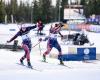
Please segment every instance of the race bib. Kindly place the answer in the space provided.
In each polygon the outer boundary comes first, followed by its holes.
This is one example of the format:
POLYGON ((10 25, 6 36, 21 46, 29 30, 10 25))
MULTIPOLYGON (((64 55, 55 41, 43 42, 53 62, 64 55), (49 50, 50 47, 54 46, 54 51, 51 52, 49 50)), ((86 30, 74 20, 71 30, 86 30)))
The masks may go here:
POLYGON ((28 34, 24 34, 26 35, 22 35, 22 40, 29 39, 29 38, 28 34))
POLYGON ((53 38, 57 38, 57 34, 52 34, 51 32, 50 37, 53 38))

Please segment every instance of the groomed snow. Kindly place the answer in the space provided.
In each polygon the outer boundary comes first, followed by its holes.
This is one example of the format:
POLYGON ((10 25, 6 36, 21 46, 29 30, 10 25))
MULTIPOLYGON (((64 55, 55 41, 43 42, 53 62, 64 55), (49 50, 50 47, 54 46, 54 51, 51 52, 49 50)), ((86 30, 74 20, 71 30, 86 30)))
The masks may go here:
MULTIPOLYGON (((84 62, 80 61, 68 61, 64 62, 67 67, 62 66, 58 65, 59 63, 59 61, 58 60, 53 58, 49 58, 50 55, 47 56, 47 62, 49 63, 45 63, 41 62, 42 58, 42 55, 45 50, 46 50, 46 46, 47 42, 41 42, 40 44, 41 48, 41 52, 40 54, 39 45, 35 46, 37 47, 32 48, 31 55, 31 62, 34 68, 38 69, 39 71, 29 69, 24 66, 21 66, 15 63, 18 63, 20 58, 23 56, 24 52, 25 51, 20 51, 14 52, 8 49, 0 49, 0 80, 100 80, 100 62, 99 60, 93 61, 89 63, 84 62)), ((94 45, 97 49, 97 53, 100 54, 100 48, 99 44, 100 38, 100 34, 98 33, 92 33, 90 32, 88 33, 90 40, 96 44, 94 45)), ((4 30, 2 33, 3 35, 0 35, 0 37, 2 37, 2 40, 0 40, 0 43, 6 43, 7 40, 11 38, 14 34, 5 34, 5 35, 3 33, 9 33, 9 31, 7 32, 4 30), (3 36, 7 35, 6 37, 3 36)), ((32 42, 33 46, 38 42, 38 38, 40 38, 40 36, 38 37, 35 35, 36 31, 31 31, 30 35, 32 39, 32 42)), ((61 45, 63 52, 63 53, 67 53, 67 48, 68 46, 62 44, 60 38, 58 38, 59 42, 61 45)), ((53 49, 50 54, 55 53, 56 55, 57 51, 57 50, 53 49)), ((68 32, 66 31, 62 31, 62 34, 68 34, 68 32)), ((21 44, 21 39, 19 36, 18 40, 20 41, 19 44, 21 44)), ((44 30, 44 33, 48 34, 48 31, 46 30, 44 30)), ((26 61, 25 59, 25 64, 27 65, 26 61)), ((0 30, 0 34, 1 34, 1 28, 0 30)), ((43 36, 42 38, 44 38, 43 36)))

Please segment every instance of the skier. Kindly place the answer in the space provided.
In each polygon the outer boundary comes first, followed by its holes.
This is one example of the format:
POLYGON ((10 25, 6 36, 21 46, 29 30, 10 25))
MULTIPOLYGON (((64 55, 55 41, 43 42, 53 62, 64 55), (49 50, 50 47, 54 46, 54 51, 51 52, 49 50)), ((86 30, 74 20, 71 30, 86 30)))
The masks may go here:
POLYGON ((42 31, 44 26, 41 20, 38 20, 37 25, 36 23, 37 29, 38 27, 37 34, 38 34, 42 35, 41 31, 42 31))
POLYGON ((27 64, 29 68, 33 68, 32 67, 30 60, 30 56, 31 46, 31 40, 28 34, 30 30, 36 28, 36 26, 21 26, 20 30, 16 33, 18 34, 14 34, 16 35, 14 36, 9 40, 6 42, 9 43, 11 42, 19 36, 23 37, 22 38, 22 48, 24 49, 25 53, 23 57, 21 57, 20 62, 23 66, 24 65, 23 61, 26 57, 27 61, 27 64))
MULTIPOLYGON (((64 65, 63 60, 62 62, 62 51, 60 46, 57 40, 57 33, 59 33, 62 38, 64 36, 60 33, 61 27, 61 25, 59 24, 55 24, 55 26, 53 28, 52 25, 49 31, 49 36, 44 39, 44 40, 48 39, 47 45, 47 49, 45 53, 44 51, 43 58, 43 62, 46 62, 46 55, 49 54, 53 47, 55 47, 59 52, 58 58, 59 56, 61 59, 60 60, 60 64, 64 65)), ((40 41, 42 40, 41 38, 40 41)))

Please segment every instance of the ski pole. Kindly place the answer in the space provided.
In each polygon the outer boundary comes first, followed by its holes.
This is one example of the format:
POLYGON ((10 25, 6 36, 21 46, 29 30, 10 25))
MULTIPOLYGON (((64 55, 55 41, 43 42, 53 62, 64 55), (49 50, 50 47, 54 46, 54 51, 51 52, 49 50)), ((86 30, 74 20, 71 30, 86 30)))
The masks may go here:
MULTIPOLYGON (((41 45, 40 44, 41 40, 39 43, 39 48, 40 54, 41 56, 41 45)), ((39 41, 39 35, 37 36, 38 38, 39 41)))
POLYGON ((31 47, 33 48, 38 45, 41 41, 38 42, 38 43, 31 47))

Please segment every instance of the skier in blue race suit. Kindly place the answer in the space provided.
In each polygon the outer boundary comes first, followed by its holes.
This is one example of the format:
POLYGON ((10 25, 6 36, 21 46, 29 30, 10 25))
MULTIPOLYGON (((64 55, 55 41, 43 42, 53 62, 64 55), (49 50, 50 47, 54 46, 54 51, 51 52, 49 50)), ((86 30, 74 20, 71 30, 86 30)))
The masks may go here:
POLYGON ((28 67, 32 67, 30 60, 30 53, 32 44, 31 46, 31 40, 28 34, 30 31, 31 30, 37 27, 35 26, 27 26, 29 27, 23 26, 25 27, 21 27, 21 28, 14 37, 11 38, 11 39, 6 42, 9 43, 15 39, 19 36, 23 37, 22 38, 22 48, 24 49, 25 53, 23 57, 21 57, 20 62, 20 63, 24 65, 23 61, 26 57, 27 61, 27 63, 28 67))
MULTIPOLYGON (((54 47, 58 50, 59 54, 58 56, 61 57, 62 55, 62 51, 60 46, 57 40, 57 34, 59 33, 62 38, 64 36, 60 33, 61 27, 61 25, 59 24, 55 24, 55 26, 53 27, 51 26, 49 33, 47 45, 47 49, 45 53, 44 51, 43 57, 43 61, 46 62, 46 55, 49 54, 53 47, 54 47)), ((60 64, 64 64, 61 58, 60 60, 60 64)), ((46 37, 45 39, 47 39, 46 37)))

